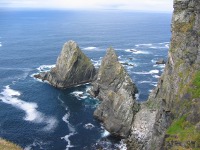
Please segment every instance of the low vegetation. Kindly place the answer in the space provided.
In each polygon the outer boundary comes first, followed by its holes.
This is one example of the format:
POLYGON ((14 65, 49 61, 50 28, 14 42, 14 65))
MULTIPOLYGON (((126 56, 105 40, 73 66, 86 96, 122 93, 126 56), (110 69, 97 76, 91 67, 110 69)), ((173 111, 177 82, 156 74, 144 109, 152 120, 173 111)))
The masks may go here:
POLYGON ((191 88, 189 88, 189 92, 191 93, 193 99, 194 98, 200 98, 200 71, 198 71, 194 76, 194 78, 192 82, 191 88))
POLYGON ((0 139, 0 150, 22 150, 22 148, 15 144, 1 138, 0 139))
POLYGON ((179 150, 184 149, 200 149, 200 132, 196 130, 195 126, 191 124, 191 123, 186 120, 186 116, 182 116, 182 117, 174 121, 168 129, 167 132, 166 144, 164 145, 171 147, 169 148, 179 150))

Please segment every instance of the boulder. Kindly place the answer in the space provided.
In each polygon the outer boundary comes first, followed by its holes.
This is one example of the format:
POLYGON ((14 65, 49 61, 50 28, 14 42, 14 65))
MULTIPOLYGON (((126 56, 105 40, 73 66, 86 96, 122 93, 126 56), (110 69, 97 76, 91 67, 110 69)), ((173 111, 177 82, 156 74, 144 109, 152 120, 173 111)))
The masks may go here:
POLYGON ((84 54, 82 52, 76 42, 72 41, 67 41, 69 42, 65 43, 59 56, 57 60, 56 66, 49 71, 50 72, 40 73, 39 75, 35 75, 35 77, 47 81, 52 85, 59 88, 66 88, 93 81, 92 80, 95 75, 95 68, 89 58, 84 54))
POLYGON ((96 78, 98 78, 92 83, 92 87, 89 93, 93 96, 97 97, 102 101, 95 111, 94 116, 98 119, 103 122, 105 128, 113 135, 121 137, 127 137, 130 132, 131 125, 133 121, 135 113, 139 110, 139 106, 136 102, 135 95, 137 93, 137 89, 135 85, 126 71, 120 63, 119 64, 118 58, 113 48, 109 48, 104 58, 103 59, 96 78))
POLYGON ((122 65, 127 66, 134 66, 134 64, 132 64, 125 62, 126 63, 121 63, 122 65))
POLYGON ((166 63, 164 59, 162 58, 160 59, 157 61, 156 60, 156 64, 165 64, 166 63))

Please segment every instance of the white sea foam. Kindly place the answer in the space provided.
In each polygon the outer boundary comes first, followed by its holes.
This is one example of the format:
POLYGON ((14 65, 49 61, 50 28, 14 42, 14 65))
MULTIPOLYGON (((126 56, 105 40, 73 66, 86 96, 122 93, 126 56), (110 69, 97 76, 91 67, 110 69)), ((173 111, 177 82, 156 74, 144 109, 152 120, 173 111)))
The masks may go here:
POLYGON ((23 149, 26 150, 32 150, 36 147, 39 147, 39 149, 45 149, 44 146, 50 143, 46 142, 43 142, 45 141, 35 139, 33 143, 28 145, 23 149))
POLYGON ((78 100, 82 100, 87 98, 88 96, 88 94, 84 92, 80 91, 75 91, 70 94, 74 95, 78 100))
POLYGON ((158 85, 156 84, 150 84, 156 87, 158 85))
POLYGON ((153 67, 162 68, 162 69, 165 68, 165 64, 155 64, 157 65, 153 65, 153 67))
POLYGON ((157 86, 157 82, 152 82, 154 83, 150 84, 156 87, 157 86))
POLYGON ((69 150, 69 148, 72 148, 76 146, 72 145, 70 140, 69 139, 70 137, 74 135, 74 133, 71 133, 61 138, 62 139, 63 139, 69 144, 66 146, 66 150, 69 150))
POLYGON ((89 123, 88 123, 84 125, 84 128, 89 129, 91 129, 95 127, 93 124, 89 123))
POLYGON ((91 86, 87 86, 86 89, 86 94, 89 95, 88 91, 89 92, 90 91, 91 87, 91 86))
POLYGON ((45 82, 41 80, 43 79, 41 79, 33 77, 39 73, 34 73, 29 76, 40 82, 45 82))
POLYGON ((22 110, 26 113, 25 114, 24 120, 29 121, 35 123, 44 123, 45 125, 46 126, 42 129, 45 131, 51 131, 56 128, 57 124, 58 121, 53 117, 49 117, 45 115, 37 110, 38 106, 37 103, 30 102, 26 102, 18 98, 21 95, 20 92, 12 89, 8 86, 6 86, 4 90, 0 93, 0 100, 5 103, 8 104, 12 105, 12 106, 22 110))
POLYGON ((136 47, 145 46, 152 46, 152 44, 150 43, 148 44, 139 44, 135 45, 136 47))
POLYGON ((158 74, 159 72, 159 70, 152 70, 148 72, 142 71, 144 72, 132 72, 135 74, 145 75, 148 74, 158 74))
POLYGON ((154 49, 164 49, 169 48, 169 42, 163 42, 161 43, 152 43, 144 44, 140 44, 134 45, 137 47, 149 48, 154 49))
POLYGON ((123 55, 119 56, 118 55, 118 60, 119 58, 120 60, 123 55))
POLYGON ((152 63, 156 63, 158 61, 153 59, 151 61, 152 63))
POLYGON ((60 94, 58 97, 58 99, 62 104, 63 107, 65 107, 67 113, 62 117, 62 119, 67 125, 69 130, 69 134, 64 136, 65 137, 61 137, 61 139, 64 139, 67 143, 66 150, 69 150, 69 148, 75 147, 75 146, 71 144, 71 142, 69 138, 74 135, 77 134, 76 131, 75 127, 69 122, 70 112, 68 109, 68 107, 64 105, 64 101, 60 98, 60 94))
POLYGON ((150 93, 154 90, 149 90, 149 94, 150 93))
POLYGON ((161 77, 157 75, 153 75, 153 77, 158 79, 159 78, 161 77))
POLYGON ((165 47, 169 49, 169 44, 166 44, 165 47))
POLYGON ((159 70, 152 70, 148 72, 151 74, 158 74, 159 72, 159 70))
POLYGON ((0 43, 0 47, 2 47, 1 41, 0 43))
POLYGON ((160 42, 162 43, 157 43, 160 44, 169 44, 171 42, 160 42))
POLYGON ((92 63, 94 64, 95 68, 99 68, 101 64, 102 57, 101 56, 99 60, 95 60, 91 59, 92 63))
MULTIPOLYGON (((69 112, 67 113, 63 116, 62 120, 67 123, 69 131, 75 133, 75 127, 74 129, 73 124, 72 126, 68 120, 70 116, 70 112, 69 112)), ((67 110, 67 109, 66 108, 66 110, 67 110)))
POLYGON ((102 137, 106 137, 110 135, 110 131, 109 133, 105 128, 103 132, 101 135, 102 137))
POLYGON ((149 54, 149 52, 139 50, 133 49, 127 49, 124 51, 129 52, 130 52, 134 54, 149 54))
POLYGON ((137 83, 141 84, 145 83, 143 84, 147 83, 151 83, 153 81, 140 81, 137 83))
POLYGON ((66 108, 67 113, 62 117, 64 118, 62 118, 64 122, 66 122, 67 125, 70 132, 69 134, 64 136, 65 137, 61 137, 61 139, 64 139, 67 143, 66 150, 69 150, 69 148, 75 147, 75 146, 71 144, 71 142, 69 138, 77 133, 76 132, 76 131, 73 125, 72 124, 71 125, 69 121, 70 113, 67 107, 66 108))
POLYGON ((83 48, 83 50, 94 50, 98 48, 96 47, 85 47, 87 48, 83 48))
POLYGON ((140 93, 136 93, 135 96, 136 100, 139 100, 140 93))
POLYGON ((121 140, 119 144, 115 144, 116 148, 118 148, 120 150, 127 150, 127 146, 125 142, 122 140, 121 140))
POLYGON ((55 67, 55 63, 54 65, 42 65, 37 68, 38 71, 41 72, 46 72, 51 70, 51 68, 55 67))
POLYGON ((148 48, 155 49, 164 49, 168 48, 164 45, 165 46, 152 46, 148 48))

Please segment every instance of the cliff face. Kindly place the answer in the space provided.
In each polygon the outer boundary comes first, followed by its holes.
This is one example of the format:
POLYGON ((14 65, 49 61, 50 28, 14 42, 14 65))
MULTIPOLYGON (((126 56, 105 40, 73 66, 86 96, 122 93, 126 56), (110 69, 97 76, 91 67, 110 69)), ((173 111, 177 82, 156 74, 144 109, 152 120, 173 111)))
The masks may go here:
POLYGON ((43 80, 46 80, 51 84, 56 87, 61 88, 65 88, 92 81, 95 74, 95 69, 92 63, 88 57, 84 55, 78 46, 74 41, 68 41, 68 42, 64 44, 63 48, 60 55, 57 60, 56 67, 51 69, 51 71, 34 76, 43 80))
POLYGON ((133 149, 184 149, 188 148, 189 149, 200 148, 200 46, 199 48, 200 40, 200 0, 174 0, 174 11, 172 21, 172 35, 171 44, 168 56, 168 60, 163 74, 160 79, 157 87, 151 94, 147 103, 143 105, 141 110, 136 114, 136 118, 132 127, 132 135, 130 138, 129 147, 133 149), (143 123, 145 126, 137 125, 143 123), (147 119, 151 117, 151 122, 147 119), (141 118, 143 119, 136 119, 141 118))
POLYGON ((131 79, 123 67, 118 61, 118 58, 113 48, 109 48, 104 58, 103 59, 97 75, 97 79, 92 83, 92 88, 90 92, 93 96, 97 97, 102 101, 95 111, 94 114, 95 117, 102 121, 106 129, 112 134, 116 136, 125 137, 129 136, 131 125, 133 121, 135 113, 138 111, 139 106, 137 105, 134 97, 137 90, 131 79))

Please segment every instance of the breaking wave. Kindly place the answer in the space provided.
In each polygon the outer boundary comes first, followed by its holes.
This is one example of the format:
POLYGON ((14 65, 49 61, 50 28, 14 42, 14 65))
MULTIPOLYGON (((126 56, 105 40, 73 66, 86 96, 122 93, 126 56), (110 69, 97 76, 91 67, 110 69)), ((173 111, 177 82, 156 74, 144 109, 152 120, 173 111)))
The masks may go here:
POLYGON ((45 72, 49 71, 56 66, 55 64, 53 65, 42 65, 37 68, 38 71, 41 72, 45 72))
POLYGON ((145 51, 138 50, 134 49, 127 49, 124 51, 129 52, 130 52, 134 54, 149 54, 149 52, 145 51))
POLYGON ((42 129, 45 131, 53 131, 57 126, 58 120, 53 117, 46 116, 46 115, 41 112, 37 110, 38 106, 37 103, 22 101, 24 100, 19 99, 19 97, 21 94, 20 92, 15 90, 11 89, 9 85, 7 85, 4 90, 0 93, 0 100, 4 103, 11 105, 14 107, 24 111, 25 113, 25 115, 24 120, 29 121, 35 123, 44 123, 45 125, 46 126, 42 129))
POLYGON ((152 70, 148 72, 143 71, 141 72, 132 72, 135 74, 145 75, 148 74, 158 74, 159 72, 159 70, 152 70))
POLYGON ((87 48, 83 48, 83 50, 95 50, 99 48, 96 47, 85 47, 87 48))
POLYGON ((163 42, 161 43, 155 43, 141 44, 136 44, 135 47, 140 48, 144 48, 157 49, 169 49, 169 43, 171 42, 163 42))

